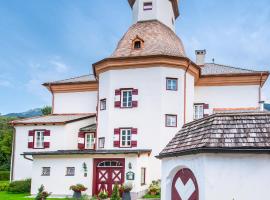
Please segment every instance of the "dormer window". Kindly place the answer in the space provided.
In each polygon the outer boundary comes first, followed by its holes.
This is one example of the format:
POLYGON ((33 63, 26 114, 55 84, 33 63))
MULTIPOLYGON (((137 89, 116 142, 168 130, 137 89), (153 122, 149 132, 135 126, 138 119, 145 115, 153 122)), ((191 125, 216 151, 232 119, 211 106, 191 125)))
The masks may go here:
POLYGON ((141 47, 141 41, 135 41, 134 44, 134 49, 140 49, 141 47))
POLYGON ((153 7, 152 2, 144 2, 143 8, 145 10, 143 11, 152 10, 153 7))
POLYGON ((135 50, 139 50, 139 49, 143 48, 144 41, 139 37, 137 35, 136 37, 133 41, 132 43, 134 51, 135 50))

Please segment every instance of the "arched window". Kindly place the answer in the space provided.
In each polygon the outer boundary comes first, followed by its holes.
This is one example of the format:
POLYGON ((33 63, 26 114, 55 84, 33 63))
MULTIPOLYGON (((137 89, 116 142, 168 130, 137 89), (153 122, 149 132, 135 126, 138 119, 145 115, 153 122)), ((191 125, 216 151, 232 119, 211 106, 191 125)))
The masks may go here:
POLYGON ((99 165, 96 166, 101 167, 123 167, 122 163, 118 161, 103 161, 97 164, 99 165))
POLYGON ((142 49, 144 45, 144 43, 143 39, 142 39, 137 35, 135 39, 133 39, 132 46, 133 49, 136 50, 142 49))

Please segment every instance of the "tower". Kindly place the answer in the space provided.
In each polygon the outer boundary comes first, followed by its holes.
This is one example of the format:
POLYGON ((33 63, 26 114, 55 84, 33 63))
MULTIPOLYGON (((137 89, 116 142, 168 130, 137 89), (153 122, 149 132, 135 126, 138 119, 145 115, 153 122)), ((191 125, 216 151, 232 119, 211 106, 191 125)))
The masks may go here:
POLYGON ((178 0, 128 0, 133 12, 133 23, 136 23, 142 21, 157 20, 161 22, 172 29, 174 32, 175 30, 175 21, 179 15, 178 4, 178 0))

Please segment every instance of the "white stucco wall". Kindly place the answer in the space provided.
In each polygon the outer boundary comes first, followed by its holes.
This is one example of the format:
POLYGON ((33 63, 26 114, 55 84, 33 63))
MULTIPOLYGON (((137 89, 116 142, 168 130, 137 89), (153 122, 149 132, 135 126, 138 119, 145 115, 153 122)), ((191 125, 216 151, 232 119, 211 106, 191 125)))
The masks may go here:
POLYGON ((82 92, 62 93, 54 93, 54 111, 53 109, 54 114, 76 113, 96 113, 97 99, 97 92, 93 91, 90 91, 86 92, 82 92))
POLYGON ((257 107, 259 106, 258 101, 259 103, 259 86, 255 85, 250 85, 246 86, 199 86, 201 87, 196 86, 195 89, 195 97, 194 102, 197 103, 205 103, 209 104, 209 107, 211 114, 213 110, 215 108, 240 108, 257 107))
MULTIPOLYGON (((34 158, 32 174, 32 181, 31 194, 36 194, 39 187, 43 184, 48 192, 52 192, 52 196, 62 196, 71 195, 74 193, 68 188, 72 185, 79 183, 85 185, 88 189, 85 193, 92 196, 93 170, 93 159, 96 158, 108 159, 119 158, 125 158, 125 173, 131 171, 135 173, 135 180, 129 182, 132 182, 134 187, 132 190, 133 193, 138 194, 142 191, 147 189, 147 185, 143 186, 140 185, 140 171, 141 167, 145 167, 149 170, 148 161, 148 155, 144 154, 140 156, 134 155, 106 155, 77 155, 55 156, 35 156, 34 158), (51 167, 51 176, 41 176, 42 167, 51 167), (66 176, 66 167, 75 167, 75 176, 66 176), (87 167, 87 177, 84 177, 83 163, 86 163, 87 167), (132 169, 129 169, 129 163, 131 163, 132 169)), ((125 183, 127 181, 125 175, 125 183)))
MULTIPOLYGON (((150 180, 155 180, 160 178, 160 161, 154 157, 159 153, 183 125, 184 93, 184 70, 180 69, 164 67, 159 67, 147 68, 131 69, 113 70, 102 73, 99 77, 99 99, 107 98, 107 109, 103 111, 99 111, 98 117, 99 122, 98 127, 98 137, 106 137, 105 148, 112 149, 113 147, 114 128, 131 127, 139 129, 136 137, 138 142, 138 149, 152 149, 152 152, 150 160, 151 176, 150 180), (122 88, 137 88, 139 93, 136 97, 138 101, 138 108, 126 109, 114 108, 115 94, 115 90, 122 88), (165 114, 174 114, 178 115, 178 127, 165 127, 165 114), (174 78, 178 78, 178 91, 166 91, 166 77, 174 78)), ((193 108, 194 80, 192 76, 188 74, 187 81, 187 89, 188 93, 187 98, 187 112, 190 112, 193 108)), ((187 115, 189 119, 191 116, 187 115)))
POLYGON ((31 177, 32 162, 23 158, 22 153, 25 152, 48 151, 64 150, 77 149, 78 143, 78 135, 79 129, 95 122, 95 118, 90 118, 92 119, 87 119, 75 122, 60 126, 15 126, 16 132, 15 131, 16 136, 15 145, 14 160, 13 169, 14 167, 13 176, 13 180, 18 180, 27 178, 31 177), (35 129, 43 129, 50 130, 50 137, 46 137, 50 143, 50 148, 42 149, 28 149, 28 134, 29 130, 33 130, 35 129))
POLYGON ((197 155, 192 155, 162 159, 162 200, 171 200, 171 191, 172 179, 178 170, 186 167, 192 170, 197 180, 199 189, 199 200, 217 200, 215 199, 223 200, 241 200, 268 199, 269 195, 270 175, 269 169, 270 165, 270 155, 258 154, 201 154, 197 155))
POLYGON ((169 27, 174 31, 175 31, 175 23, 172 22, 172 20, 175 20, 174 12, 173 10, 172 3, 168 0, 151 0, 153 1, 145 0, 136 0, 136 1, 133 6, 132 11, 133 9, 133 23, 137 23, 138 21, 157 20, 158 20, 169 27), (144 10, 143 8, 144 2, 152 2, 153 8, 152 10, 144 10))

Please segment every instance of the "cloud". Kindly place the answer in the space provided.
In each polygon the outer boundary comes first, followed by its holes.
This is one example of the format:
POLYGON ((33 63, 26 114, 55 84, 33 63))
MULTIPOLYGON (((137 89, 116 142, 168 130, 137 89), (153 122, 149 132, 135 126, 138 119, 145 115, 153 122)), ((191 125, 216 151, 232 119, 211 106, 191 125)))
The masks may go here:
POLYGON ((66 64, 55 60, 50 61, 51 64, 55 66, 56 71, 60 73, 67 72, 69 68, 66 64))

